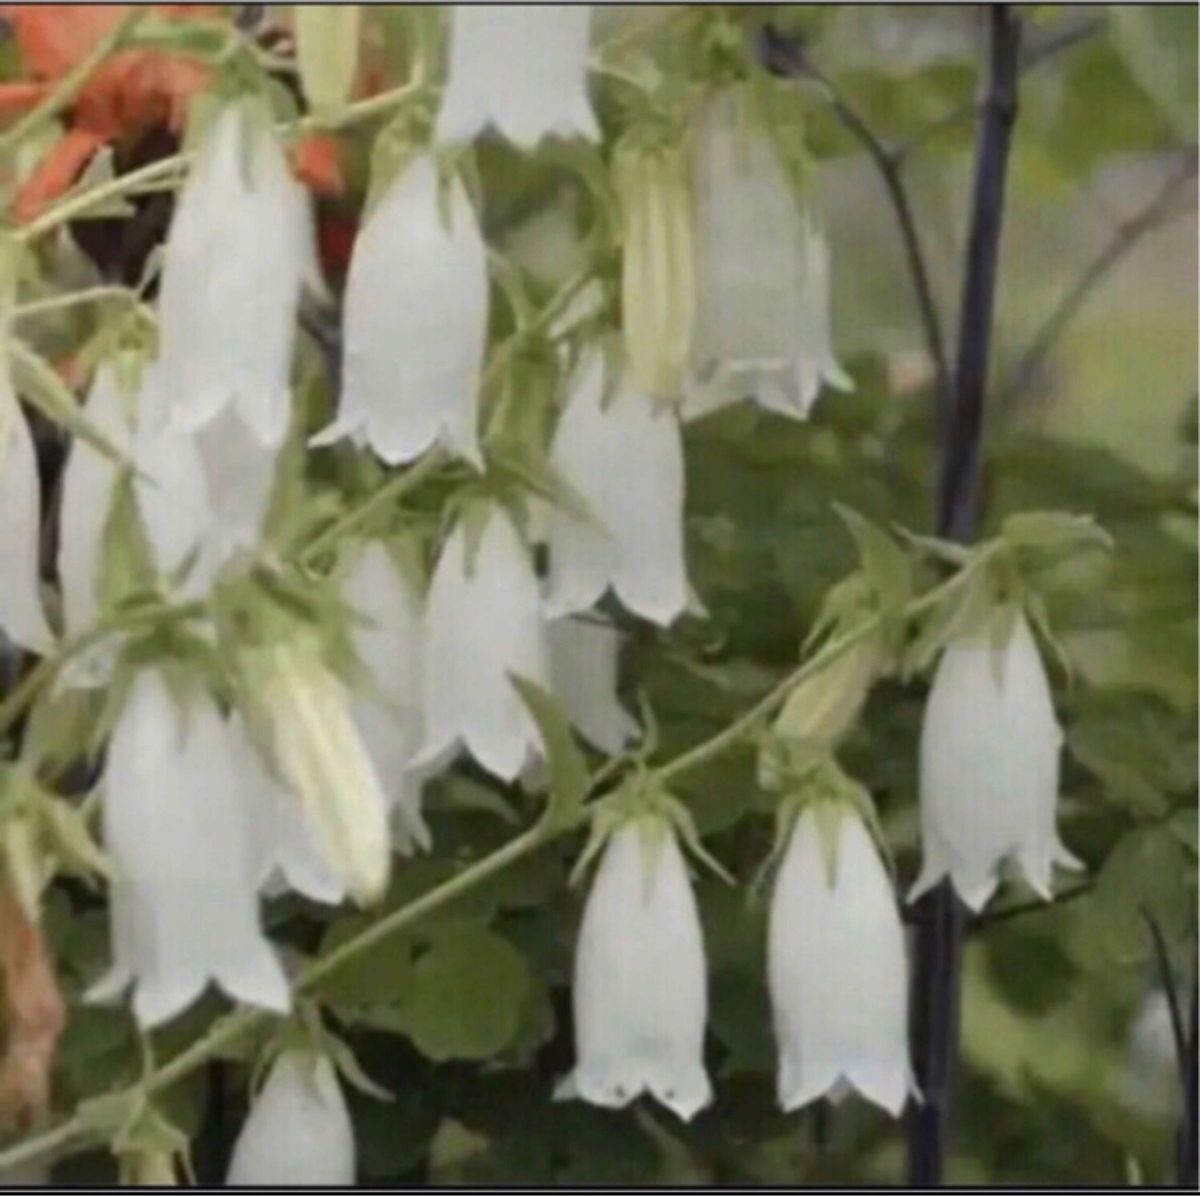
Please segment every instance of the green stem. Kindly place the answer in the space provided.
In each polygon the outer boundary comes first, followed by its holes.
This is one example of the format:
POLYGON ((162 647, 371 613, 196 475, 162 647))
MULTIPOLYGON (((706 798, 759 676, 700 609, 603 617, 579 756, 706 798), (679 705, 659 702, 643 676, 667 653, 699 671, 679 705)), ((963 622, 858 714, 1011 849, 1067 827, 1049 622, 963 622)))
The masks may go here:
POLYGON ((7 157, 32 132, 45 122, 51 119, 71 103, 99 66, 118 48, 141 18, 142 13, 135 9, 129 13, 71 70, 62 76, 56 87, 33 108, 0 135, 0 158, 7 157))
POLYGON ((300 553, 298 563, 303 567, 312 565, 320 556, 366 519, 370 514, 386 505, 397 501, 421 484, 446 462, 445 451, 436 445, 408 469, 391 477, 364 501, 319 533, 300 553))
POLYGON ((100 285, 16 305, 12 310, 12 318, 17 320, 42 316, 74 307, 94 302, 98 303, 110 300, 119 300, 130 303, 138 302, 138 295, 131 289, 116 285, 100 285))

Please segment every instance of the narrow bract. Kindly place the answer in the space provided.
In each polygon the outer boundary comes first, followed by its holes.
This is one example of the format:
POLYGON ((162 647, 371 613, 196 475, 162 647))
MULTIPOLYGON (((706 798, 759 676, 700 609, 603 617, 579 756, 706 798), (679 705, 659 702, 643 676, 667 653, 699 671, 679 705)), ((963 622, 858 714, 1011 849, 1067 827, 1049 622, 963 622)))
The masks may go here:
POLYGON ((491 127, 523 149, 533 149, 545 136, 581 136, 594 140, 600 137, 587 95, 587 66, 590 5, 506 4, 502 5, 451 5, 450 57, 447 84, 435 134, 440 142, 468 141, 491 127))
POLYGON ((939 662, 925 709, 920 746, 920 807, 924 863, 911 897, 919 896, 948 874, 963 901, 975 912, 982 908, 995 890, 1002 865, 1012 860, 1038 895, 1050 900, 1053 865, 1082 866, 1058 839, 1056 817, 1062 732, 1056 719, 1046 673, 1027 620, 1016 617, 1006 642, 997 649, 984 632, 965 636, 950 643, 939 662))
POLYGON ((562 508, 554 508, 548 518, 549 569, 548 608, 554 615, 586 610, 597 602, 609 586, 628 609, 663 626, 672 622, 688 604, 688 586, 684 556, 684 468, 681 436, 676 415, 670 408, 652 403, 626 373, 619 378, 614 393, 605 402, 603 362, 596 354, 583 363, 552 441, 550 462, 585 502, 594 520, 586 523, 562 508))
POLYGON ((674 830, 660 819, 639 819, 616 830, 606 846, 586 904, 576 950, 573 995, 577 1067, 558 1087, 557 1098, 577 1097, 604 1107, 623 1107, 646 1091, 686 1121, 712 1100, 711 1086, 702 1059, 707 1006, 705 954, 695 898, 674 830))
POLYGON ((892 885, 869 833, 859 816, 848 809, 837 812, 836 855, 831 872, 816 812, 803 811, 792 830, 774 886, 768 933, 768 976, 779 1055, 778 1096, 781 1107, 789 1112, 822 1097, 837 1098, 851 1088, 897 1117, 912 1087, 907 1038, 908 981, 904 934, 892 885))
POLYGON ((474 210, 459 178, 451 180, 442 205, 436 164, 429 155, 419 155, 390 184, 367 219, 355 243, 346 288, 341 406, 335 421, 312 441, 319 446, 346 437, 369 446, 389 465, 412 461, 437 442, 475 462, 479 457, 477 427, 478 395, 488 321, 487 255, 474 210))
POLYGON ((253 1102, 234 1147, 226 1182, 228 1186, 347 1187, 355 1182, 356 1158, 353 1125, 334 1068, 328 1058, 299 1050, 288 1050, 275 1061, 262 1088, 253 1102))
POLYGON ((103 781, 103 832, 114 873, 110 893, 114 965, 90 993, 92 999, 111 999, 133 983, 133 1009, 142 1026, 156 1026, 189 1006, 212 980, 232 998, 280 1012, 287 1010, 291 996, 280 964, 259 929, 250 828, 231 760, 231 745, 225 724, 209 696, 196 693, 186 709, 177 706, 161 674, 149 668, 137 676, 111 739, 103 781))

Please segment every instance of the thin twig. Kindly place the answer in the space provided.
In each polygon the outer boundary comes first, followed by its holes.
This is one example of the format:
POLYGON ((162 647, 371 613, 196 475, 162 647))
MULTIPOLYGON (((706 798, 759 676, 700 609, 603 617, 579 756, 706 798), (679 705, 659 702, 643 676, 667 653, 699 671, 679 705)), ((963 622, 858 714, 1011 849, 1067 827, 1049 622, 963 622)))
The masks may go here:
POLYGON ((1179 213, 1171 205, 1179 191, 1197 176, 1197 150, 1193 147, 1184 153, 1177 169, 1171 172, 1160 188, 1134 216, 1120 224, 1109 241, 1062 296, 1020 358, 1000 392, 999 401, 1009 402, 1025 393, 1068 326, 1106 275, 1137 245, 1144 236, 1179 213))
MULTIPOLYGON (((997 269, 1009 153, 1016 114, 1021 24, 1011 5, 989 5, 989 70, 978 140, 953 389, 943 422, 942 463, 937 496, 938 535, 963 542, 973 539, 978 518, 984 401, 993 325, 997 269)), ((909 1116, 909 1183, 921 1189, 942 1183, 960 1027, 961 962, 966 921, 965 909, 948 880, 944 880, 917 905, 916 960, 913 983, 914 1062, 923 1101, 909 1116)))
POLYGON ((822 86, 836 117, 862 145, 879 173, 899 227, 917 304, 918 313, 928 354, 934 369, 939 408, 943 410, 948 401, 949 375, 943 330, 923 247, 899 161, 856 110, 840 93, 829 78, 820 71, 798 43, 789 40, 769 25, 763 28, 760 54, 767 68, 779 75, 810 78, 822 86))
POLYGON ((1185 1067, 1184 1098, 1178 1142, 1177 1178, 1180 1188, 1195 1190, 1200 1179, 1200 1143, 1197 1138, 1200 1133, 1200 1079, 1198 1073, 1200 1042, 1198 1038, 1198 1016, 1200 1009, 1197 969, 1200 965, 1198 960, 1194 966, 1190 995, 1189 1025, 1185 1048, 1185 1067))
POLYGON ((975 918, 971 924, 972 928, 986 929, 996 924, 1029 914, 1060 908, 1090 894, 1095 889, 1092 881, 1086 881, 1055 895, 1051 901, 1041 899, 1026 901, 989 911, 975 918))

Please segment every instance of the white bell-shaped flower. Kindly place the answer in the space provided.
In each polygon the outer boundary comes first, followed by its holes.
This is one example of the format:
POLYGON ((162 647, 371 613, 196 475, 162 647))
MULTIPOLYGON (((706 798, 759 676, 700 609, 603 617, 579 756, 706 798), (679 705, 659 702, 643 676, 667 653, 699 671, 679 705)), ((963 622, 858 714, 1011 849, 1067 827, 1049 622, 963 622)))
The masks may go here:
POLYGON ((488 315, 487 253, 474 211, 460 178, 453 179, 441 204, 436 164, 430 155, 419 155, 389 184, 356 239, 346 286, 342 391, 337 420, 312 441, 324 445, 347 436, 370 447, 389 465, 411 461, 437 442, 473 461, 479 460, 477 421, 480 378, 485 349, 488 315))
POLYGON ((40 486, 32 436, 13 389, 6 362, 0 364, 0 580, 0 629, 15 643, 28 650, 44 654, 51 648, 52 640, 41 602, 39 582, 40 486))
POLYGON ((180 194, 165 245, 159 302, 160 365, 173 424, 192 431, 234 406, 254 435, 265 444, 277 445, 285 435, 290 413, 290 372, 300 291, 313 254, 313 218, 308 193, 290 173, 284 151, 271 130, 269 113, 251 101, 230 102, 216 115, 180 194))
POLYGON ((451 47, 447 84, 435 132, 439 142, 469 141, 485 129, 493 128, 522 148, 533 149, 545 136, 581 136, 597 141, 599 134, 587 93, 588 38, 591 10, 589 5, 507 4, 503 5, 452 5, 451 47))
POLYGON ((911 895, 914 899, 948 874, 963 901, 974 911, 980 910, 994 892, 1002 864, 1012 860, 1038 895, 1050 900, 1053 865, 1081 867, 1058 839, 1056 815, 1062 733, 1055 716, 1049 684, 1036 643, 1024 615, 1015 618, 1007 643, 995 648, 984 630, 950 642, 939 662, 925 709, 920 746, 920 808, 924 866, 911 895))
MULTIPOLYGON (((112 510, 115 487, 121 471, 121 465, 79 436, 72 442, 63 473, 58 558, 65 632, 70 636, 78 635, 90 626, 98 616, 98 591, 105 529, 112 510)), ((86 414, 91 425, 105 436, 116 450, 128 457, 132 452, 137 397, 123 394, 116 367, 110 362, 98 366, 87 399, 86 414)))
POLYGON ((226 1182, 230 1186, 297 1188, 353 1186, 355 1180, 356 1154, 352 1121, 332 1063, 325 1057, 296 1049, 283 1052, 272 1066, 265 1083, 254 1100, 234 1147, 226 1182))
POLYGON ((674 411, 657 405, 635 388, 626 372, 611 395, 606 395, 603 362, 594 354, 583 363, 553 438, 550 456, 553 466, 583 499, 594 521, 584 522, 570 512, 555 508, 548 519, 549 571, 547 606, 552 615, 588 610, 610 587, 628 609, 663 626, 672 622, 688 605, 689 593, 684 554, 684 465, 680 429, 674 411))
POLYGON ((229 719, 230 748, 233 766, 246 808, 255 850, 254 881, 268 896, 288 888, 321 903, 338 904, 345 898, 345 887, 323 858, 300 801, 272 772, 268 763, 252 741, 239 714, 229 719))
POLYGON ((416 847, 427 849, 432 841, 421 813, 421 778, 410 768, 421 738, 420 677, 422 631, 422 597, 393 561, 383 544, 374 540, 361 551, 343 591, 346 602, 366 623, 355 628, 355 650, 370 672, 375 692, 355 695, 352 714, 385 790, 391 811, 394 846, 407 855, 416 847))
POLYGON ((582 736, 595 747, 610 755, 618 753, 638 735, 638 724, 620 704, 617 694, 618 659, 621 635, 617 629, 592 617, 565 617, 547 622, 547 635, 551 689, 582 736))
POLYGON ((605 1107, 622 1107, 646 1091, 686 1121, 712 1100, 711 1086, 702 1060, 707 1006, 705 955, 696 901, 674 830, 663 820, 636 820, 616 830, 607 844, 586 903, 576 949, 573 994, 577 1065, 556 1091, 557 1098, 577 1097, 605 1107))
POLYGON ((114 961, 110 972, 92 989, 91 999, 111 999, 133 982, 135 1015, 143 1026, 155 1026, 187 1008, 212 980, 232 998, 282 1013, 290 1006, 289 988, 278 959, 260 931, 252 861, 253 846, 244 803, 231 762, 231 745, 225 724, 208 696, 196 696, 186 711, 177 707, 161 674, 149 668, 137 676, 111 738, 104 778, 103 833, 114 872, 110 893, 114 961))
POLYGON ((831 345, 829 244, 790 180, 770 135, 748 110, 749 96, 740 88, 718 92, 704 111, 696 141, 695 170, 698 295, 692 374, 684 407, 685 416, 697 416, 747 396, 763 406, 794 418, 806 417, 823 384, 849 390, 853 384, 838 364, 831 345))
POLYGON ((778 1098, 783 1109, 790 1112, 824 1096, 836 1099, 851 1088, 897 1117, 912 1087, 907 1035, 908 980, 904 933, 892 884, 862 819, 848 808, 837 812, 836 862, 826 859, 819 816, 810 808, 802 812, 792 830, 774 886, 768 930, 768 977, 779 1053, 778 1098))
POLYGON ((424 741, 414 765, 424 768, 444 764, 461 746, 482 766, 504 781, 512 781, 527 763, 541 756, 541 742, 536 727, 509 678, 510 672, 548 686, 548 660, 538 585, 529 555, 508 515, 490 510, 473 554, 468 551, 468 534, 461 520, 443 547, 426 600, 422 677, 424 741))

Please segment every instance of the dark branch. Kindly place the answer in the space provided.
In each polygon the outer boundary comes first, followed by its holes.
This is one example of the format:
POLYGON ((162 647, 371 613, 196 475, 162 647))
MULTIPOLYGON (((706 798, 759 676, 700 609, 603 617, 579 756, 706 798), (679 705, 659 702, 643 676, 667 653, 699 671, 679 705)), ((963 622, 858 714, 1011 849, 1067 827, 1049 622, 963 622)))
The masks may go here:
POLYGON ((1172 203, 1182 188, 1197 176, 1197 151, 1193 148, 1185 152, 1177 169, 1172 171, 1161 187, 1142 209, 1131 218, 1121 223, 1110 240, 1065 293, 1035 335, 1001 391, 1001 399, 1007 402, 1019 397, 1027 391, 1067 327, 1102 280, 1147 234, 1179 213, 1172 203))
POLYGON ((798 41, 787 38, 768 24, 761 32, 759 56, 768 70, 785 77, 807 77, 819 83, 825 91, 833 112, 850 133, 861 143, 878 171, 898 223, 917 304, 926 349, 935 372, 939 409, 945 407, 949 390, 949 373, 942 325, 912 207, 897 158, 883 143, 861 116, 840 94, 829 79, 815 66, 798 41))
POLYGON ((1173 1041, 1183 1095, 1186 1102, 1188 1084, 1187 1038, 1173 970, 1165 937, 1157 920, 1144 904, 1139 910, 1149 930, 1160 985, 1167 1001, 1173 1041))
POLYGON ((1200 1149, 1197 1144, 1200 1130, 1200 1085, 1198 1081, 1198 1053, 1200 1046, 1198 1039, 1198 1016, 1200 1004, 1197 973, 1194 969, 1191 989, 1188 1034, 1185 1046, 1185 1061, 1186 1073, 1183 1111, 1178 1141, 1177 1179, 1181 1188, 1196 1189, 1200 1180, 1200 1149))
MULTIPOLYGON (((937 499, 937 533, 965 542, 974 536, 977 521, 984 403, 991 339, 1007 166, 1017 103, 1021 25, 1011 6, 999 4, 988 7, 990 60, 978 140, 953 389, 943 422, 942 466, 937 499)), ((942 1183, 949 1112, 959 1039, 962 952, 967 912, 948 881, 944 881, 918 905, 916 964, 913 987, 914 1064, 924 1101, 911 1113, 909 1129, 909 1181, 918 1188, 942 1183)))

